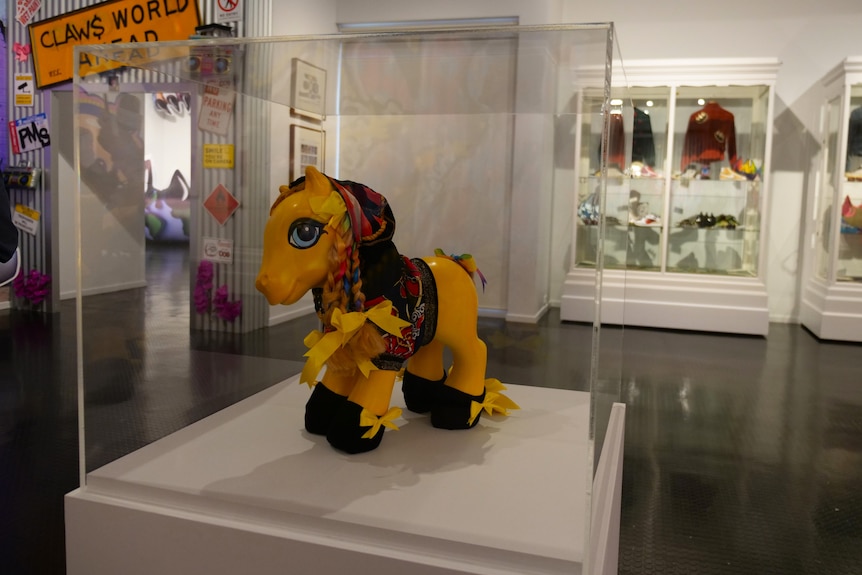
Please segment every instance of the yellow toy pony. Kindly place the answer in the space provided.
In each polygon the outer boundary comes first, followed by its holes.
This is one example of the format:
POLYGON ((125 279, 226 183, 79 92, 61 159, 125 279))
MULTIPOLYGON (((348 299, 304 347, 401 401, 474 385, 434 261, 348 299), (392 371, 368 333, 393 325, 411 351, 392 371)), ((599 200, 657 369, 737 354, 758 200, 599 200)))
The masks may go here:
POLYGON ((396 221, 385 197, 359 183, 335 180, 309 166, 304 177, 280 189, 265 229, 263 256, 255 287, 274 305, 295 303, 310 289, 324 329, 307 335, 308 359, 300 379, 314 388, 306 405, 305 426, 310 433, 325 435, 332 447, 351 454, 374 450, 381 442, 385 426, 397 430, 394 421, 402 412, 389 406, 396 377, 404 361, 409 359, 401 387, 409 410, 429 414, 434 428, 465 429, 475 426, 482 412, 504 414, 518 406, 499 392, 505 388, 496 380, 485 380, 486 346, 477 336, 478 299, 472 277, 475 266, 469 257, 447 257, 438 250, 436 258, 410 259, 400 255, 392 241, 396 221), (445 346, 452 351, 453 364, 447 375, 442 363, 445 346), (320 383, 315 380, 325 364, 326 370, 320 383))

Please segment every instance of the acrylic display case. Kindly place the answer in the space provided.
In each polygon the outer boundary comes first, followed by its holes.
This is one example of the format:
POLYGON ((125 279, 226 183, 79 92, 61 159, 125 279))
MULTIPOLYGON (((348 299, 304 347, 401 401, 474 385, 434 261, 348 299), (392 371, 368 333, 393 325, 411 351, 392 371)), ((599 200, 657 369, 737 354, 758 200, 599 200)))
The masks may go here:
MULTIPOLYGON (((766 335, 768 325, 764 259, 765 232, 760 220, 765 208, 771 138, 773 90, 778 64, 775 60, 732 60, 626 61, 621 69, 627 91, 612 93, 607 159, 606 230, 603 245, 605 322, 631 325, 766 335)), ((589 124, 596 117, 585 113, 577 149, 578 215, 575 221, 573 261, 563 289, 561 317, 565 320, 590 321, 594 312, 583 287, 595 265, 599 240, 598 219, 590 206, 603 149, 601 125, 589 124)), ((601 88, 585 85, 578 101, 587 110, 601 104, 601 88)))
MULTIPOLYGON (((613 342, 598 346, 599 324, 583 327, 581 343, 540 342, 541 356, 577 364, 576 370, 538 364, 528 371, 513 363, 505 326, 539 321, 547 312, 555 198, 574 200, 573 173, 565 152, 575 149, 575 134, 559 133, 561 123, 597 125, 596 111, 573 110, 568 103, 584 67, 602 68, 609 82, 616 49, 611 25, 438 30, 415 32, 77 47, 73 103, 77 212, 81 459, 81 487, 65 499, 69 575, 112 573, 236 573, 254 566, 254 573, 362 571, 384 573, 594 573, 613 570, 619 517, 623 420, 613 342), (279 187, 313 164, 333 177, 362 182, 388 197, 398 222, 395 243, 404 255, 471 252, 488 282, 479 294, 480 331, 489 335, 489 377, 499 377, 521 409, 504 419, 485 417, 474 430, 443 433, 407 410, 377 450, 349 457, 303 429, 303 412, 310 391, 298 383, 306 333, 318 327, 311 300, 271 308, 253 286, 261 260, 264 225, 279 187), (149 266, 167 267, 153 241, 171 229, 188 237, 177 268, 154 281, 149 266), (189 161, 188 175, 163 187, 150 182, 158 152, 189 161), (141 118, 155 113, 155 121, 144 129, 141 118), (181 122, 188 124, 186 137, 174 131, 181 122)), ((397 383, 392 405, 404 406, 397 383)), ((602 203, 605 180, 594 177, 602 203)), ((602 265, 590 269, 596 282, 602 265)))
POLYGON ((801 323, 822 339, 862 341, 862 325, 859 320, 862 309, 862 201, 862 57, 852 57, 845 60, 822 80, 823 102, 820 118, 820 152, 814 178, 814 188, 808 211, 811 217, 807 219, 805 281, 800 315, 801 323))

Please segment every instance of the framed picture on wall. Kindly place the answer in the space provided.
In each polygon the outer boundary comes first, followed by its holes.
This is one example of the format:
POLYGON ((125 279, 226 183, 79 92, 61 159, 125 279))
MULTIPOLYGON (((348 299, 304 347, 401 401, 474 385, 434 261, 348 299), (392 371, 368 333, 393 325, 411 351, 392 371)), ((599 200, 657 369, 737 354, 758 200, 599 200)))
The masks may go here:
POLYGON ((326 71, 298 58, 292 59, 291 107, 298 114, 317 119, 323 119, 325 115, 326 71))
POLYGON ((325 145, 325 131, 297 125, 292 125, 290 135, 290 159, 289 180, 292 182, 305 174, 305 167, 313 166, 323 173, 324 169, 325 145))

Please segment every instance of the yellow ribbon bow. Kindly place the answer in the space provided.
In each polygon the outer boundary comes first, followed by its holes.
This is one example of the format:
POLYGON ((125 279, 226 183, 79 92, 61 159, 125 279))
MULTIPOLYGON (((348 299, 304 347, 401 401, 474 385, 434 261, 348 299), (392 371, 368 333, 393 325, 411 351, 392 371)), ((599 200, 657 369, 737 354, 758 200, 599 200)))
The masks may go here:
POLYGON ((332 228, 337 230, 343 221, 347 210, 346 206, 342 198, 336 191, 332 191, 327 198, 313 197, 308 200, 311 208, 314 213, 325 217, 330 216, 329 224, 332 228))
POLYGON ((314 213, 323 216, 337 216, 346 212, 346 206, 342 198, 334 189, 328 196, 324 198, 317 196, 309 197, 309 205, 314 213))
POLYGON ((360 419, 359 423, 361 427, 369 426, 372 428, 362 435, 362 439, 370 439, 376 436, 381 426, 396 430, 400 429, 392 421, 401 416, 402 410, 397 407, 391 407, 385 414, 379 417, 364 408, 360 414, 360 419))
POLYGON ((485 399, 481 402, 472 401, 470 409, 471 415, 468 421, 468 425, 472 425, 475 420, 483 410, 489 415, 493 415, 497 413, 508 417, 510 409, 520 409, 519 405, 501 392, 507 388, 498 380, 493 378, 485 380, 485 399))
MULTIPOLYGON (((305 345, 310 349, 303 355, 308 358, 302 371, 300 382, 313 386, 316 378, 325 363, 339 347, 344 347, 366 322, 370 321, 386 332, 400 338, 402 329, 411 323, 392 315, 392 304, 390 300, 385 300, 367 311, 343 313, 340 309, 335 309, 331 317, 331 325, 334 329, 326 334, 316 330, 309 333, 304 340, 305 345)), ((369 376, 371 370, 375 369, 369 358, 358 357, 354 356, 357 366, 365 377, 369 376)))

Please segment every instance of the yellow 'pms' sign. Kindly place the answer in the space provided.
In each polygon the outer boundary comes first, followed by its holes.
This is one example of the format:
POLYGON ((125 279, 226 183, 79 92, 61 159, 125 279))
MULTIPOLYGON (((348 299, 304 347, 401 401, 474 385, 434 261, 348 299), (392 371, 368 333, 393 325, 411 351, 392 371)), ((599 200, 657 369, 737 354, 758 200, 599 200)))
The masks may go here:
MULTIPOLYGON (((93 6, 77 10, 57 17, 31 24, 29 28, 37 87, 42 88, 72 79, 75 63, 73 57, 75 45, 187 40, 201 23, 196 0, 110 0, 93 6)), ((117 67, 100 62, 92 62, 90 57, 83 55, 78 69, 81 76, 117 67)))

